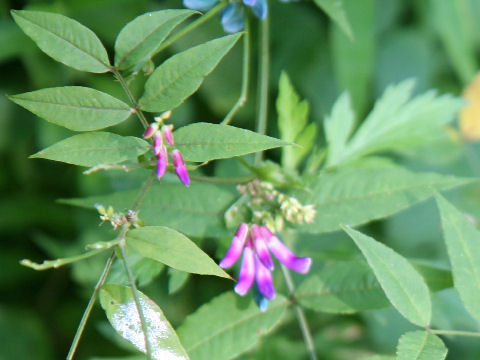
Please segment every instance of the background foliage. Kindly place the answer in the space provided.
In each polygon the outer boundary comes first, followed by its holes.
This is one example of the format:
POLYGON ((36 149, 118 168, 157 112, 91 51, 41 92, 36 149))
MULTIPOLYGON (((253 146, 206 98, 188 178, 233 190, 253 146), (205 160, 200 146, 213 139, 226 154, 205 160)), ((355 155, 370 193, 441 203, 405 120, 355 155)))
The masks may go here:
MULTIPOLYGON (((290 85, 301 95, 292 105, 296 116, 307 118, 320 129, 315 136, 318 149, 329 142, 328 166, 341 165, 346 157, 381 151, 389 155, 392 161, 373 159, 353 170, 348 167, 315 177, 312 183, 313 194, 297 191, 300 200, 315 204, 323 222, 304 227, 295 251, 313 256, 315 276, 304 282, 296 277, 298 299, 306 308, 318 356, 327 359, 355 359, 376 354, 394 355, 400 335, 398 358, 410 359, 408 352, 421 340, 442 357, 442 346, 438 338, 411 325, 389 305, 388 283, 396 280, 376 278, 361 259, 356 243, 377 275, 375 259, 368 256, 370 240, 347 228, 355 243, 339 229, 337 215, 349 211, 337 203, 335 188, 351 188, 350 197, 370 193, 368 186, 378 185, 371 179, 379 179, 390 197, 374 196, 354 205, 362 210, 349 214, 352 226, 394 214, 386 219, 370 222, 361 231, 375 238, 409 259, 412 265, 401 264, 404 273, 417 269, 433 292, 431 301, 423 294, 417 309, 398 309, 411 322, 425 326, 432 308, 432 324, 439 328, 478 331, 478 303, 465 292, 453 290, 447 252, 456 246, 447 225, 460 223, 465 234, 479 235, 443 198, 437 195, 441 218, 434 200, 418 203, 440 190, 467 184, 446 194, 449 199, 475 221, 480 215, 478 184, 464 179, 480 175, 480 149, 474 140, 480 125, 467 115, 463 116, 460 130, 455 122, 435 132, 416 127, 418 117, 408 117, 416 109, 401 102, 411 95, 426 108, 423 120, 444 124, 455 109, 464 105, 453 97, 424 95, 429 88, 458 96, 475 77, 478 67, 480 0, 424 1, 343 0, 354 41, 311 2, 285 3, 271 2, 272 65, 269 134, 278 137, 303 131, 282 127, 282 115, 290 110, 274 104, 280 87, 287 93, 290 85), (382 128, 380 119, 368 118, 348 141, 349 136, 390 84, 400 84, 390 88, 390 99, 384 98, 384 108, 391 111, 390 127, 382 128), (333 274, 355 287, 359 279, 370 285, 363 299, 332 296, 337 282, 331 280, 333 274), (350 126, 335 128, 329 120, 338 116, 349 120, 350 126), (401 178, 405 189, 396 193, 390 184, 401 178), (355 171, 358 189, 348 183, 350 171, 355 171), (366 302, 368 311, 351 314, 366 302), (440 222, 442 217, 447 243, 445 247, 440 222), (287 72, 292 84, 280 76, 282 71, 287 72), (333 105, 346 88, 351 97, 343 96, 333 105), (411 171, 438 173, 417 175, 411 171), (302 105, 299 99, 306 99, 310 105, 302 105), (401 82, 414 77, 415 83, 401 82), (372 129, 380 131, 378 139, 372 129)), ((19 260, 61 257, 79 253, 87 243, 111 240, 110 229, 97 226, 97 214, 60 203, 56 199, 93 197, 116 191, 126 191, 120 202, 145 178, 145 172, 104 172, 86 176, 76 166, 27 157, 75 133, 44 121, 7 100, 5 94, 16 94, 48 87, 81 85, 95 88, 128 102, 119 84, 111 82, 108 75, 85 74, 55 62, 39 50, 14 23, 8 11, 13 8, 59 12, 77 20, 96 32, 112 54, 116 35, 127 22, 144 12, 166 8, 181 8, 180 1, 126 0, 79 1, 75 0, 52 1, 0 1, 0 156, 2 161, 0 215, 1 242, 0 359, 29 359, 34 351, 36 360, 64 358, 87 300, 106 259, 101 256, 50 272, 35 272, 19 265, 19 260)), ((187 351, 196 340, 184 323, 186 316, 216 296, 232 289, 231 281, 177 272, 151 260, 133 263, 142 290, 160 306, 178 332, 187 351)), ((241 49, 237 46, 206 80, 197 93, 175 111, 176 127, 192 122, 219 123, 237 98, 241 79, 241 49)), ((209 217, 199 218, 182 212, 164 220, 161 214, 143 214, 145 218, 167 223, 193 237, 217 261, 228 246, 231 232, 209 217)), ((271 336, 242 342, 258 341, 257 346, 239 356, 244 359, 307 358, 302 339, 292 313, 288 312, 271 336)), ((117 337, 98 306, 87 328, 78 353, 79 360, 132 355, 131 347, 117 337)), ((221 25, 214 18, 169 48, 170 54, 222 35, 221 25)), ((448 359, 479 359, 480 343, 477 339, 442 337, 449 350, 448 359)), ((203 314, 221 308, 232 312, 228 305, 251 306, 227 292, 200 309, 203 314)), ((254 101, 249 101, 234 120, 235 126, 254 130, 254 101)), ((206 168, 206 174, 224 176, 239 171, 236 164, 226 159, 206 168)), ((266 315, 273 325, 284 313, 284 298, 279 298, 266 315)), ((121 135, 143 132, 137 121, 126 121, 116 128, 121 135)), ((185 196, 209 198, 209 184, 196 184, 185 196)), ((298 162, 298 154, 290 152, 281 161, 287 169, 298 162)), ((229 204, 233 199, 230 191, 214 194, 221 204, 229 204)), ((122 282, 122 268, 114 269, 112 278, 122 282)), ((280 162, 279 149, 268 152, 269 158, 280 162)), ((466 263, 452 261, 451 267, 461 272, 466 263)), ((187 324, 194 327, 198 319, 190 317, 187 324)), ((248 98, 256 99, 253 83, 248 98)), ((132 86, 138 92, 143 84, 133 82, 132 86)), ((81 205, 88 207, 95 203, 95 199, 81 205)), ((459 277, 458 284, 469 282, 459 277)), ((421 279, 419 294, 425 285, 421 279)))

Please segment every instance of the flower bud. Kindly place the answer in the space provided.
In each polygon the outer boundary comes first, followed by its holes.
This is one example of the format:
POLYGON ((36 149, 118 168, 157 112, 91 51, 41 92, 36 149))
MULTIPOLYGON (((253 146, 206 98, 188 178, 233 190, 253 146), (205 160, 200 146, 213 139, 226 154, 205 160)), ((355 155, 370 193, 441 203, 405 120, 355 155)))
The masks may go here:
POLYGON ((161 132, 157 131, 155 134, 154 140, 153 143, 153 150, 155 155, 158 156, 159 156, 163 146, 163 140, 161 132))
POLYGON ((162 145, 159 150, 159 154, 157 156, 157 168, 156 170, 157 174, 157 178, 160 179, 165 174, 168 163, 168 156, 166 148, 162 145))
POLYGON ((144 140, 145 139, 148 139, 152 137, 158 130, 159 127, 157 123, 156 122, 151 124, 150 124, 145 131, 143 135, 144 140))
POLYGON ((190 180, 188 172, 185 163, 181 154, 179 150, 175 149, 176 150, 173 150, 171 154, 176 174, 184 185, 189 186, 190 184, 190 180))
POLYGON ((174 141, 172 132, 173 128, 173 125, 166 125, 162 126, 161 130, 163 134, 163 135, 170 146, 172 146, 174 145, 174 141))

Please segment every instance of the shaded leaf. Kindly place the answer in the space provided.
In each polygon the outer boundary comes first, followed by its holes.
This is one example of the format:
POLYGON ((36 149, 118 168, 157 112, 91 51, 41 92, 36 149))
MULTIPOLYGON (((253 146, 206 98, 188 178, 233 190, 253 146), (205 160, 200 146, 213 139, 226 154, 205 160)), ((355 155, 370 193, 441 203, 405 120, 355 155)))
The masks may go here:
POLYGON ((441 339, 437 336, 424 331, 413 331, 402 335, 398 342, 397 351, 397 360, 445 360, 448 350, 441 339))
POLYGON ((166 60, 154 71, 145 84, 145 92, 139 101, 141 109, 150 112, 159 112, 173 109, 179 105, 188 97, 198 89, 206 75, 210 73, 238 40, 241 34, 235 34, 216 39, 194 47, 173 56, 166 60))
POLYGON ((101 73, 109 71, 110 67, 107 52, 99 39, 92 31, 76 21, 60 14, 36 11, 18 10, 12 10, 12 16, 21 29, 37 44, 42 51, 56 60, 66 65, 78 70, 96 73, 101 73))
POLYGON ((440 212, 445 241, 447 247, 449 258, 451 263, 454 282, 454 286, 466 308, 477 321, 480 321, 480 304, 479 300, 480 292, 480 233, 468 218, 445 199, 441 195, 437 194, 437 204, 440 212))
MULTIPOLYGON (((145 337, 142 328, 140 317, 137 308, 131 287, 113 284, 108 284, 103 286, 100 292, 100 303, 105 312, 110 323, 120 336, 132 343, 136 348, 145 353, 146 352, 145 341, 145 337)), ((152 350, 152 358, 156 360, 172 359, 179 360, 184 360, 189 359, 188 354, 182 346, 175 331, 166 318, 158 305, 141 292, 137 291, 142 311, 147 323, 148 337, 152 350)))
POLYGON ((146 226, 132 230, 127 232, 127 240, 128 246, 132 248, 141 255, 163 263, 178 270, 193 273, 205 275, 213 275, 227 278, 231 277, 223 270, 205 253, 194 243, 184 235, 172 229, 166 227, 152 226, 146 226))
POLYGON ((259 134, 255 132, 227 125, 221 125, 206 123, 195 123, 179 128, 175 133, 175 146, 181 151, 183 156, 186 161, 193 161, 202 162, 217 159, 221 159, 244 155, 251 153, 281 146, 289 144, 278 139, 259 134))
POLYGON ((246 351, 256 344, 262 336, 269 332, 281 319, 287 306, 287 300, 281 296, 270 302, 268 308, 265 312, 261 312, 253 300, 249 297, 240 297, 231 291, 219 296, 201 307, 194 313, 186 318, 185 322, 178 328, 178 334, 191 358, 195 360, 225 360, 233 358, 246 351))
POLYGON ((75 131, 84 131, 97 130, 123 122, 132 114, 130 106, 108 94, 89 88, 77 86, 71 86, 67 87, 63 87, 43 89, 31 92, 9 96, 12 101, 32 112, 38 116, 48 121, 75 131))
POLYGON ((390 302, 406 319, 415 324, 421 326, 428 326, 431 320, 431 300, 429 290, 423 278, 406 259, 386 246, 363 234, 349 227, 343 227, 344 231, 351 237, 362 252, 390 302))
POLYGON ((426 199, 433 195, 434 189, 443 190, 466 184, 471 180, 430 173, 414 173, 398 166, 363 162, 356 165, 323 172, 308 180, 305 191, 299 191, 295 194, 300 202, 306 204, 314 204, 318 214, 312 224, 303 225, 301 229, 311 233, 318 233, 338 230, 340 222, 353 226, 361 224, 388 216, 426 199))
MULTIPOLYGON (((175 229, 191 236, 231 236, 231 231, 225 229, 223 218, 224 211, 235 201, 236 195, 228 190, 225 186, 210 184, 194 183, 188 188, 181 184, 173 183, 154 184, 147 192, 138 209, 139 215, 147 225, 164 225, 175 229)), ((139 193, 141 189, 134 189, 105 195, 76 199, 62 200, 61 202, 72 205, 95 209, 94 204, 112 205, 117 210, 125 210, 131 207, 139 193)))
POLYGON ((180 290, 186 283, 189 278, 189 273, 187 272, 179 271, 175 269, 170 267, 168 270, 169 277, 168 284, 168 294, 172 294, 180 290))
POLYGON ((321 8, 344 32, 349 38, 353 41, 354 36, 349 22, 344 8, 342 0, 314 0, 315 4, 321 8))
MULTIPOLYGON (((161 273, 164 267, 164 264, 143 256, 131 250, 128 255, 128 262, 130 266, 137 285, 141 287, 148 285, 161 273)), ((122 261, 116 261, 113 265, 108 278, 108 283, 121 284, 129 285, 129 279, 125 271, 124 265, 122 261)))
POLYGON ((93 132, 91 133, 79 134, 61 141, 30 156, 33 158, 43 158, 83 166, 94 166, 100 164, 112 164, 135 158, 151 149, 149 143, 137 137, 127 137, 105 132, 93 132))
POLYGON ((169 9, 142 14, 127 24, 120 32, 115 43, 115 65, 122 70, 124 70, 137 64, 146 61, 154 55, 161 44, 174 28, 196 12, 188 9, 169 9))

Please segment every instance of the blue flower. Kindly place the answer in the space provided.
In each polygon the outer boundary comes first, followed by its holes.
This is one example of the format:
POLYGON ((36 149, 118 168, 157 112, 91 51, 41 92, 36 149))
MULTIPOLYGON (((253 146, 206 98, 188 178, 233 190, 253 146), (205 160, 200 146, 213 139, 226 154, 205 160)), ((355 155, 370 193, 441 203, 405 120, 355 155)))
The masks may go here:
MULTIPOLYGON (((221 13, 221 22, 225 31, 229 33, 235 33, 244 29, 244 5, 249 7, 255 16, 260 20, 264 20, 267 14, 267 0, 237 0, 230 3, 225 7, 221 13)), ((219 0, 183 0, 184 7, 200 11, 206 11, 218 4, 219 0)))

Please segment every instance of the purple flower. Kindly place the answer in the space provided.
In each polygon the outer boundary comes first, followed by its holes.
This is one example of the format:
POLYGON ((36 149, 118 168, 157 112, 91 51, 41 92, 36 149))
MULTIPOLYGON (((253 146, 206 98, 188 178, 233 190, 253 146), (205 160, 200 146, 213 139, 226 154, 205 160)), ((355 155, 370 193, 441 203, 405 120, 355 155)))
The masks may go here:
POLYGON ((160 153, 164 147, 163 145, 163 141, 161 132, 156 131, 153 142, 153 150, 154 154, 158 157, 160 154, 160 153))
POLYGON ((158 128, 158 123, 154 122, 155 123, 150 124, 145 131, 143 135, 144 140, 145 139, 149 139, 150 138, 157 132, 158 128))
POLYGON ((190 185, 190 181, 189 174, 182 156, 179 150, 178 149, 174 149, 171 154, 176 174, 184 185, 188 186, 190 185))
POLYGON ((165 174, 168 163, 168 156, 167 152, 166 147, 162 145, 159 150, 159 152, 157 155, 157 168, 156 170, 157 174, 157 178, 160 179, 165 174))
POLYGON ((269 300, 272 300, 276 295, 273 283, 272 272, 274 265, 270 254, 270 250, 278 260, 283 264, 293 270, 303 274, 309 271, 312 261, 310 257, 298 257, 294 254, 265 226, 254 225, 250 226, 243 222, 239 227, 225 256, 218 265, 223 268, 231 267, 239 258, 243 251, 243 257, 238 280, 234 290, 240 295, 244 295, 249 291, 255 279, 260 293, 269 300))
POLYGON ((167 142, 170 146, 173 146, 174 144, 173 134, 172 133, 173 125, 164 125, 161 130, 164 137, 167 142))

